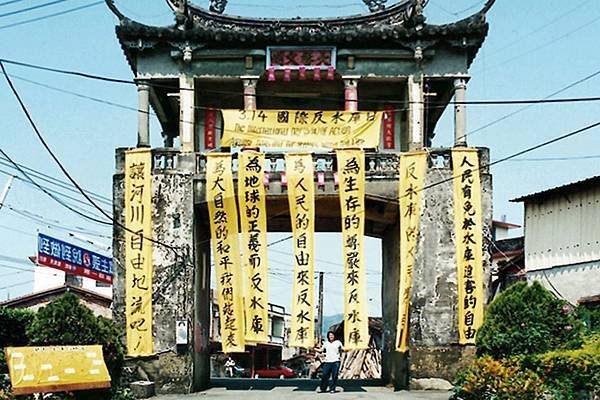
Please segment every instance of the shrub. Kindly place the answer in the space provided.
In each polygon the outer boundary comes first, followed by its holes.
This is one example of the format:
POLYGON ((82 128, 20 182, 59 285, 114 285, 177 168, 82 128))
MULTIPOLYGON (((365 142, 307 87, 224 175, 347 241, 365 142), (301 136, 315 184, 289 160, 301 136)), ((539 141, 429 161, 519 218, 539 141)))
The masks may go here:
POLYGON ((584 323, 578 318, 576 310, 568 303, 557 298, 537 282, 529 285, 525 282, 519 282, 510 287, 491 303, 487 311, 485 319, 476 339, 479 355, 489 355, 497 359, 520 355, 543 353, 556 349, 574 349, 582 345, 585 327, 584 323))
POLYGON ((28 344, 28 338, 26 334, 26 329, 33 319, 34 313, 26 309, 20 309, 0 308, 0 374, 4 374, 8 372, 4 354, 4 347, 13 346, 24 346, 28 344))
POLYGON ((458 376, 455 391, 454 398, 464 400, 537 400, 541 398, 545 390, 543 383, 539 376, 532 371, 521 369, 517 361, 502 361, 486 356, 477 359, 465 370, 458 376))
MULTIPOLYGON (((117 326, 111 321, 102 317, 95 317, 91 311, 79 302, 78 298, 71 293, 67 293, 39 310, 27 331, 32 345, 83 345, 100 344, 103 348, 103 356, 115 387, 118 382, 123 361, 123 347, 119 339, 120 335, 117 326)), ((109 395, 100 391, 80 392, 83 398, 89 399, 93 397, 108 397, 109 395)))
POLYGON ((522 366, 532 370, 545 379, 546 384, 554 399, 561 400, 589 399, 589 393, 600 388, 600 334, 596 334, 587 340, 582 348, 574 350, 564 350, 552 351, 544 354, 524 357, 522 361, 522 366))

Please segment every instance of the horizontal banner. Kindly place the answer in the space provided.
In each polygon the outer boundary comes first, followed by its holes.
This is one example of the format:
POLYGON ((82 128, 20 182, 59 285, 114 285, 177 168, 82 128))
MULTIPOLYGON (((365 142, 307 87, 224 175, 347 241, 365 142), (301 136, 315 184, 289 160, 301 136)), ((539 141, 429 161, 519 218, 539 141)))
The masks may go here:
POLYGON ((32 347, 5 347, 5 354, 8 365, 11 384, 15 395, 38 393, 70 391, 103 388, 111 387, 111 380, 103 358, 102 345, 90 345, 88 346, 54 346, 32 347))
POLYGON ((281 147, 340 148, 347 147, 374 148, 379 145, 383 112, 365 111, 357 112, 309 110, 222 110, 224 129, 221 145, 228 147, 281 147))

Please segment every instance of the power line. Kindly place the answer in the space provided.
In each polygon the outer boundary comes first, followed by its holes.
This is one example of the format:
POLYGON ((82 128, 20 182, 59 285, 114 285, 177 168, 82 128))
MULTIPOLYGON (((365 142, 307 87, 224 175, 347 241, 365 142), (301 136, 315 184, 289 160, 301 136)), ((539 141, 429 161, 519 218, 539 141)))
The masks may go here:
POLYGON ((68 0, 54 0, 49 2, 29 7, 13 11, 2 14, 0 14, 0 18, 14 15, 34 10, 50 6, 67 1, 68 0))
POLYGON ((504 61, 494 65, 485 68, 485 72, 505 65, 511 62, 524 56, 526 56, 538 51, 551 45, 591 25, 600 20, 600 15, 590 21, 560 36, 547 41, 540 45, 534 48, 516 55, 504 61))
MULTIPOLYGON (((49 192, 65 198, 70 200, 85 205, 83 206, 91 207, 88 203, 64 193, 47 187, 48 186, 39 185, 49 192)), ((24 179, 19 176, 7 171, 0 169, 0 173, 4 174, 8 176, 13 176, 17 179, 29 185, 31 185, 38 189, 38 187, 34 185, 28 180, 24 179)), ((81 210, 81 208, 74 206, 72 206, 81 210)), ((0 161, 0 165, 4 165, 1 163, 0 161)))
MULTIPOLYGON (((56 178, 24 165, 25 164, 17 163, 22 169, 30 172, 35 178, 48 183, 69 191, 73 192, 78 193, 72 186, 67 183, 56 178)), ((85 191, 94 197, 99 201, 107 205, 112 206, 112 201, 108 197, 100 195, 88 190, 85 191)), ((0 157, 0 164, 10 168, 16 169, 13 165, 6 160, 0 157)), ((11 174, 7 172, 3 173, 11 174)), ((47 186, 44 187, 48 188, 47 186)))
MULTIPOLYGON (((577 97, 553 99, 524 99, 502 100, 479 100, 459 101, 439 102, 444 109, 448 105, 504 105, 527 104, 543 104, 547 103, 552 104, 590 102, 600 101, 600 96, 594 96, 590 97, 577 97)), ((51 72, 108 82, 132 85, 137 85, 137 81, 109 77, 81 72, 48 67, 24 62, 0 58, 0 63, 4 63, 51 72)), ((385 104, 426 104, 430 105, 437 103, 430 101, 411 101, 407 102, 402 100, 383 100, 364 98, 360 100, 368 103, 385 104)), ((150 81, 143 81, 146 85, 159 88, 165 88, 173 90, 188 90, 193 91, 193 88, 179 88, 175 86, 154 83, 150 81)), ((257 94, 256 97, 284 98, 295 99, 302 99, 302 96, 280 95, 275 94, 263 95, 257 94)), ((235 91, 219 91, 211 90, 205 92, 210 93, 238 95, 243 97, 243 93, 235 91)), ((340 98, 323 98, 319 97, 319 100, 332 100, 339 102, 340 98)), ((8 75, 4 69, 4 74, 8 79, 8 75)), ((216 109, 212 106, 210 109, 216 109)))
POLYGON ((520 44, 526 38, 533 35, 554 24, 563 18, 572 13, 591 1, 592 0, 585 0, 580 3, 574 7, 563 13, 562 13, 550 21, 535 29, 524 35, 497 49, 493 52, 486 54, 489 56, 496 54, 516 44, 520 44))
POLYGON ((105 3, 104 0, 100 1, 96 1, 96 2, 84 5, 58 12, 39 17, 34 18, 18 22, 0 26, 0 30, 10 28, 27 24, 55 17, 60 16, 78 11, 105 3))
POLYGON ((553 157, 531 158, 523 158, 513 159, 509 161, 516 162, 527 162, 560 161, 582 160, 591 159, 596 159, 600 158, 600 155, 589 155, 587 156, 581 156, 559 157, 553 157))
MULTIPOLYGON (((460 138, 465 138, 471 136, 476 133, 488 128, 502 121, 507 119, 528 109, 534 106, 536 104, 530 104, 509 113, 508 113, 465 134, 460 138)), ((565 86, 558 90, 553 92, 542 99, 543 100, 547 100, 557 95, 591 79, 599 75, 600 75, 600 70, 598 70, 580 79, 565 86)))
MULTIPOLYGON (((89 215, 78 210, 75 207, 71 206, 46 189, 40 185, 35 181, 0 147, 0 152, 4 157, 6 159, 13 164, 18 171, 30 182, 40 190, 50 197, 52 199, 58 203, 72 212, 84 218, 98 223, 105 224, 111 224, 106 221, 100 220, 90 216, 89 215)), ((1 61, 0 66, 2 66, 1 61)))
POLYGON ((24 0, 9 0, 11 1, 7 1, 0 3, 0 6, 4 6, 16 3, 23 1, 26 1, 24 0))

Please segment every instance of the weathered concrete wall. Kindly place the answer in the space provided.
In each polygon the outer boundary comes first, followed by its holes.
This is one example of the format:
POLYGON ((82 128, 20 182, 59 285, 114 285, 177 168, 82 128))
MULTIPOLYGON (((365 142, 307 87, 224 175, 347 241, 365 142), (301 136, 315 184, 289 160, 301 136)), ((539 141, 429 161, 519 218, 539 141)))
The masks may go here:
POLYGON ((396 330, 398 318, 398 300, 400 264, 399 255, 399 238, 400 230, 399 223, 388 228, 385 233, 382 242, 382 304, 383 333, 382 356, 382 380, 387 384, 393 385, 395 389, 399 390, 408 388, 409 379, 408 370, 408 358, 406 354, 396 352, 396 330))
MULTIPOLYGON (((155 382, 157 393, 184 393, 192 390, 193 365, 193 341, 192 329, 194 321, 194 226, 193 189, 193 174, 184 168, 164 170, 153 170, 152 183, 152 196, 153 238, 157 243, 153 243, 153 331, 155 356, 128 360, 125 375, 128 379, 147 379, 155 382), (178 320, 188 321, 190 344, 176 346, 176 324, 178 320)), ((120 325, 125 327, 124 302, 124 231, 118 227, 114 227, 114 256, 116 261, 114 289, 114 319, 120 325)), ((123 224, 123 193, 124 175, 118 170, 114 178, 114 214, 123 224)), ((123 154, 117 151, 117 167, 122 166, 123 154)))
MULTIPOLYGON (((457 281, 456 250, 454 227, 453 192, 453 181, 449 181, 424 191, 420 230, 412 285, 410 325, 410 378, 441 378, 452 382, 458 370, 475 355, 472 346, 458 346, 457 281)), ((481 149, 480 154, 484 247, 484 275, 485 293, 487 293, 491 258, 486 239, 490 237, 492 214, 492 191, 491 178, 486 167, 489 157, 487 149, 481 149)), ((425 180, 425 187, 452 178, 451 161, 445 158, 443 166, 429 168, 425 180)))
MULTIPOLYGON (((457 279, 456 253, 454 232, 453 181, 436 185, 423 191, 420 225, 411 294, 410 336, 408 360, 394 351, 394 342, 396 335, 399 252, 398 227, 389 228, 383 239, 383 275, 382 300, 384 324, 384 342, 382 371, 384 382, 393 384, 396 388, 408 388, 408 378, 441 378, 452 382, 457 372, 475 356, 474 346, 458 346, 457 279)), ((480 149, 480 156, 484 237, 484 275, 485 293, 489 285, 489 269, 491 258, 486 239, 490 237, 492 214, 492 181, 486 166, 489 162, 488 149, 480 149)), ((425 180, 425 187, 452 178, 451 162, 448 152, 442 152, 444 158, 436 159, 428 168, 425 180)))

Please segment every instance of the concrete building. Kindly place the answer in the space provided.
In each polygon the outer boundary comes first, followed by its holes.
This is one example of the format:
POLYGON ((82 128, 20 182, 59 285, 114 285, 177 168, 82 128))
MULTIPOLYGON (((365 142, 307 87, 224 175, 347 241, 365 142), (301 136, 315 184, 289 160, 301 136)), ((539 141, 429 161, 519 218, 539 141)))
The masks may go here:
MULTIPOLYGON (((382 131, 379 147, 366 151, 366 212, 365 234, 382 239, 383 266, 381 291, 383 315, 382 382, 407 389, 410 377, 452 379, 457 369, 474 357, 474 346, 458 346, 456 250, 454 235, 451 149, 430 147, 436 125, 449 101, 454 97, 454 132, 438 132, 457 146, 466 146, 466 90, 469 79, 468 71, 487 34, 486 13, 495 1, 489 0, 480 11, 462 20, 440 26, 425 23, 424 0, 403 0, 386 7, 379 1, 364 0, 373 10, 365 15, 325 19, 262 19, 224 15, 226 1, 211 1, 210 11, 184 1, 169 0, 176 20, 173 26, 155 27, 135 22, 123 15, 111 1, 106 2, 119 20, 116 33, 138 85, 139 105, 138 147, 150 147, 149 117, 151 106, 160 123, 165 147, 152 149, 152 192, 153 238, 177 249, 186 259, 176 258, 166 246, 153 246, 153 327, 155 356, 134 360, 139 370, 156 383, 157 392, 185 392, 210 386, 210 290, 211 258, 206 198, 205 151, 232 151, 220 145, 221 118, 213 109, 380 110, 388 110, 389 122, 382 131), (410 354, 395 352, 399 278, 398 153, 422 148, 429 153, 422 212, 411 293, 410 354), (291 72, 274 69, 272 55, 283 48, 297 53, 305 64, 291 72), (176 321, 188 321, 190 342, 176 345, 176 321), (324 51, 329 55, 321 77, 321 64, 312 65, 311 53, 324 51)), ((313 156, 316 176, 316 230, 320 232, 341 232, 335 153, 320 148, 313 156)), ((286 189, 282 179, 283 152, 265 150, 268 163, 267 211, 269 232, 290 232, 290 219, 286 189)), ((479 149, 485 237, 490 237, 492 189, 488 149, 479 149)), ((120 222, 124 220, 124 149, 117 149, 114 182, 114 215, 120 222)), ((124 273, 118 267, 115 272, 114 320, 125 326, 124 273)), ((113 252, 118 264, 124 265, 124 231, 115 224, 113 252)), ((489 273, 490 253, 484 248, 485 272, 489 273)))
POLYGON ((512 200, 516 202, 523 202, 525 210, 524 222, 525 242, 525 264, 528 280, 536 280, 558 296, 576 304, 581 298, 600 294, 600 217, 600 175, 587 179, 531 194, 512 200))

